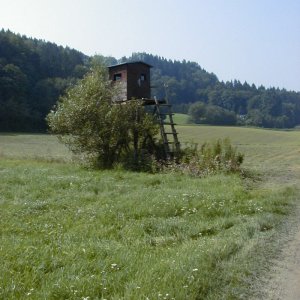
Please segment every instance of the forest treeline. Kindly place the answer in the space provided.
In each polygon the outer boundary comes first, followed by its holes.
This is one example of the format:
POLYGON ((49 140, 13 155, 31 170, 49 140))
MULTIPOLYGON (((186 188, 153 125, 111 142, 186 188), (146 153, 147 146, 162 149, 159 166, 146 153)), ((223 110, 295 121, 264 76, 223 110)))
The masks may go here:
POLYGON ((171 60, 145 53, 135 53, 130 57, 124 57, 118 60, 112 57, 105 57, 100 55, 89 57, 76 50, 56 45, 56 44, 15 34, 8 30, 0 30, 0 131, 43 131, 47 129, 45 117, 68 86, 72 85, 88 71, 93 61, 99 61, 107 65, 111 65, 131 61, 143 61, 153 66, 151 75, 152 95, 161 98, 168 98, 173 105, 175 112, 190 113, 191 122, 222 125, 248 125, 273 128, 292 128, 300 123, 300 93, 283 89, 273 88, 257 87, 246 82, 242 83, 237 80, 230 82, 219 81, 216 75, 208 72, 195 62, 171 60))
POLYGON ((199 123, 221 125, 243 125, 264 127, 271 128, 292 128, 300 123, 300 92, 288 91, 284 89, 274 88, 266 88, 262 86, 257 87, 253 84, 243 83, 237 80, 226 82, 219 81, 216 75, 208 72, 202 68, 196 62, 182 61, 174 61, 144 53, 137 53, 128 58, 122 58, 121 61, 132 60, 141 60, 153 66, 152 73, 152 77, 153 93, 159 97, 166 97, 170 99, 175 112, 189 113, 192 122, 199 123))
POLYGON ((0 33, 0 131, 42 131, 46 130, 46 126, 45 117, 56 102, 61 93, 78 78, 86 74, 88 57, 78 51, 69 48, 65 48, 52 43, 17 35, 9 31, 2 30, 0 33))

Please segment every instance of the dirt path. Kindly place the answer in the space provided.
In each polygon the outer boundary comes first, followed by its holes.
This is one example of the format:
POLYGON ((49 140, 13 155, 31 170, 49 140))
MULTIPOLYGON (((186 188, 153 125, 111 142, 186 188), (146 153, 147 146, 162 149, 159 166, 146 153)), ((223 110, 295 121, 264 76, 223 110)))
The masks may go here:
MULTIPOLYGON (((273 261, 270 273, 265 279, 261 281, 261 291, 260 296, 254 299, 275 300, 300 300, 300 197, 299 202, 291 217, 286 222, 278 237, 278 243, 281 251, 277 259, 273 261)), ((285 176, 285 181, 299 187, 300 177, 300 172, 292 172, 292 177, 285 176)), ((280 175, 280 179, 281 185, 284 181, 283 179, 280 175)))
POLYGON ((263 294, 262 299, 275 300, 283 299, 284 300, 300 300, 300 227, 299 223, 295 224, 296 220, 293 221, 294 225, 297 225, 293 228, 289 227, 293 225, 292 224, 287 227, 292 229, 292 232, 286 232, 286 237, 282 238, 285 240, 285 244, 279 259, 275 261, 271 270, 271 274, 270 278, 265 281, 265 285, 263 288, 263 294))
MULTIPOLYGON (((266 270, 263 276, 259 276, 253 287, 254 296, 250 300, 300 300, 300 187, 300 163, 299 156, 297 156, 297 161, 287 158, 279 164, 273 164, 267 163, 262 171, 265 175, 264 179, 261 183, 260 188, 274 190, 286 187, 294 187, 298 190, 295 201, 295 207, 292 213, 287 219, 272 241, 274 252, 270 257, 275 257, 270 263, 271 267, 266 270)), ((300 153, 299 148, 297 154, 300 153)))

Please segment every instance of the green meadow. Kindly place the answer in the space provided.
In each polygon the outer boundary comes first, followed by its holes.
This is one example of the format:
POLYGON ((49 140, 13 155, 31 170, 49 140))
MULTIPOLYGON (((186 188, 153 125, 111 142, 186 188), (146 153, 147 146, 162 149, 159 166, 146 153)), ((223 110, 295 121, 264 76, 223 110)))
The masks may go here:
POLYGON ((183 125, 188 124, 189 120, 189 116, 187 114, 175 113, 173 117, 174 122, 179 125, 183 125))
POLYGON ((300 131, 278 131, 248 128, 181 125, 178 129, 182 143, 194 142, 200 144, 206 141, 229 137, 234 145, 245 154, 245 167, 250 175, 245 178, 235 175, 220 174, 203 178, 196 178, 174 173, 164 174, 152 174, 128 172, 122 170, 96 171, 85 169, 72 161, 72 156, 64 146, 58 143, 55 137, 50 135, 0 134, 0 229, 1 233, 0 250, 0 299, 246 299, 258 293, 255 282, 261 276, 265 276, 270 262, 277 254, 278 246, 277 233, 289 217, 297 204, 300 167, 300 131))
POLYGON ((178 126, 178 130, 180 134, 182 144, 192 142, 200 145, 204 142, 228 137, 231 141, 245 156, 244 166, 251 169, 264 173, 264 175, 268 174, 274 178, 292 177, 294 181, 300 180, 300 130, 275 130, 256 128, 232 127, 204 126, 190 125, 185 126, 178 126))

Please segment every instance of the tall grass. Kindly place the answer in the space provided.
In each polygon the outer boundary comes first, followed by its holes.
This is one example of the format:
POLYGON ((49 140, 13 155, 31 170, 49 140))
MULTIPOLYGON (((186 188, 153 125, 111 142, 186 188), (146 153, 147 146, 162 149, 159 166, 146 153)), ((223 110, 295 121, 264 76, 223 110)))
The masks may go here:
POLYGON ((291 209, 296 190, 289 188, 274 192, 267 190, 249 190, 237 175, 218 175, 202 179, 176 174, 171 175, 163 174, 156 175, 111 171, 100 172, 84 170, 72 165, 1 159, 0 164, 0 228, 1 232, 0 251, 0 299, 244 299, 251 294, 250 283, 271 256, 263 255, 268 248, 268 240, 291 209))
POLYGON ((288 132, 257 129, 202 126, 178 126, 181 143, 192 141, 201 144, 207 141, 227 137, 245 154, 245 166, 268 175, 269 185, 244 181, 237 175, 216 175, 203 178, 198 178, 177 174, 148 174, 119 171, 96 172, 83 169, 71 164, 48 163, 51 161, 67 161, 71 158, 67 150, 50 135, 0 135, 0 299, 247 299, 253 294, 254 282, 268 268, 268 264, 275 254, 274 241, 278 229, 294 207, 299 194, 294 186, 299 185, 300 173, 300 131, 288 132))
POLYGON ((184 173, 195 176, 204 176, 222 172, 225 173, 242 173, 241 165, 244 159, 244 155, 238 152, 236 148, 232 146, 231 141, 227 138, 212 142, 203 144, 199 150, 197 145, 193 145, 182 150, 182 156, 179 163, 173 167, 184 173))

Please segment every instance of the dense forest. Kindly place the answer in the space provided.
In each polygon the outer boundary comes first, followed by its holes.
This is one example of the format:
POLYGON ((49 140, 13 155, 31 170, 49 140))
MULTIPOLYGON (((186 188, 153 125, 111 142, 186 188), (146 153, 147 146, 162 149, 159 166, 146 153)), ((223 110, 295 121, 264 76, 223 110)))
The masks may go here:
POLYGON ((272 88, 267 89, 263 86, 257 87, 253 84, 251 85, 246 82, 242 83, 237 80, 230 82, 223 82, 219 81, 216 75, 208 72, 203 69, 195 62, 181 61, 174 61, 151 55, 144 53, 137 53, 128 58, 122 58, 121 61, 132 60, 142 60, 154 66, 152 76, 153 93, 159 97, 168 97, 173 105, 176 112, 190 113, 191 122, 221 125, 243 125, 264 127, 271 128, 292 128, 300 123, 300 92, 288 91, 284 89, 272 88))
POLYGON ((87 69, 86 64, 89 58, 77 51, 67 48, 60 47, 53 43, 28 38, 24 36, 16 35, 9 31, 2 30, 0 33, 0 130, 5 131, 42 131, 46 130, 45 117, 56 102, 60 94, 64 91, 66 87, 73 83, 75 79, 83 76, 87 69))
POLYGON ((288 91, 284 89, 257 87, 246 82, 242 83, 236 80, 232 82, 220 82, 215 74, 207 72, 195 62, 170 60, 144 53, 135 53, 130 57, 124 57, 118 60, 112 57, 105 57, 100 55, 89 57, 76 50, 59 46, 53 43, 26 37, 2 30, 0 34, 0 131, 45 131, 47 127, 45 121, 45 117, 67 87, 73 84, 87 72, 93 60, 109 65, 131 61, 143 61, 153 66, 151 78, 153 87, 152 94, 160 98, 168 98, 176 112, 189 113, 191 122, 222 125, 247 125, 274 128, 292 128, 300 123, 300 92, 288 91))

